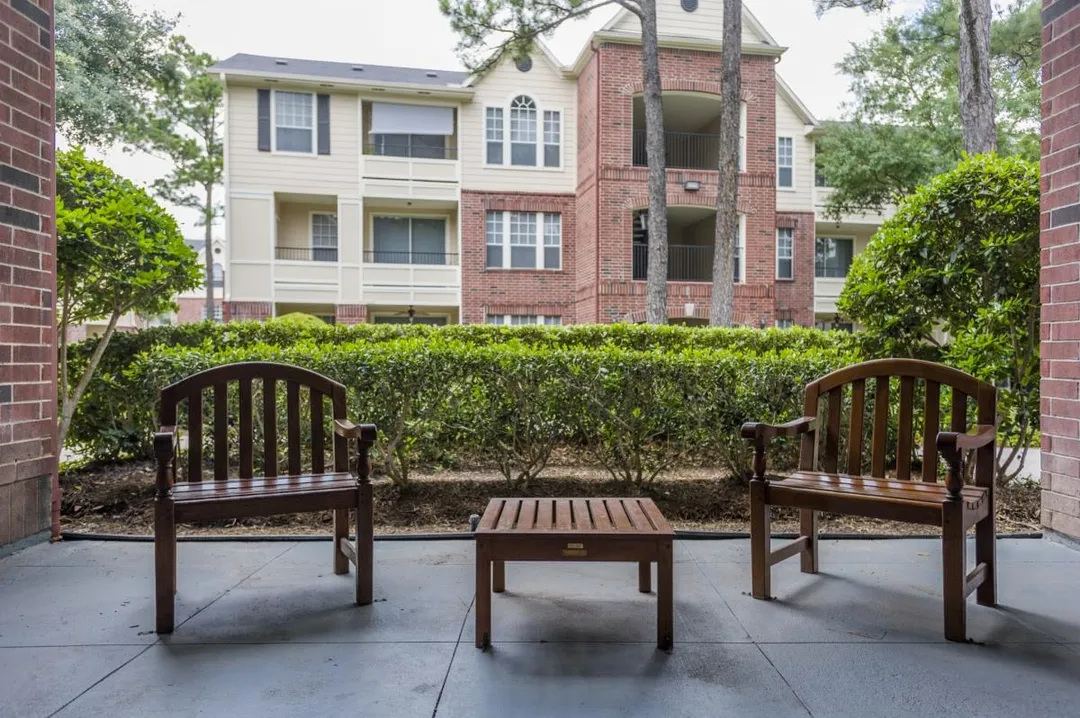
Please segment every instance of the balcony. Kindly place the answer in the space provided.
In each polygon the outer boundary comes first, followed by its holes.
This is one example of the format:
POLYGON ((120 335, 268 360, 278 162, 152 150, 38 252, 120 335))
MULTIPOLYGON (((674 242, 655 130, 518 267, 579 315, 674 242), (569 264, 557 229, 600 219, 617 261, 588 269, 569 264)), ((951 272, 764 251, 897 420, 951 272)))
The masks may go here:
MULTIPOLYGON (((719 135, 684 132, 664 132, 666 167, 672 169, 714 170, 718 168, 719 135)), ((647 166, 646 140, 646 130, 633 130, 633 142, 632 161, 634 166, 647 166)))
MULTIPOLYGON (((712 282, 714 247, 694 245, 668 245, 668 281, 703 282, 712 282)), ((633 245, 633 281, 643 281, 647 280, 648 262, 648 245, 637 243, 633 245)))
POLYGON ((458 255, 449 253, 396 251, 379 251, 369 250, 364 252, 364 263, 375 264, 426 265, 433 266, 456 266, 458 262, 458 255))
MULTIPOLYGON (((718 167, 720 142, 719 137, 720 102, 718 97, 710 94, 688 92, 664 93, 663 100, 663 121, 666 167, 670 169, 716 171, 718 167)), ((639 96, 633 99, 631 165, 641 167, 647 166, 646 142, 646 128, 643 99, 639 96)), ((745 140, 745 105, 742 105, 740 136, 745 140)), ((745 149, 740 141, 740 154, 745 149)))
POLYGON ((275 246, 275 259, 285 261, 318 262, 338 262, 338 248, 317 248, 309 247, 275 246))
POLYGON ((406 105, 364 101, 363 191, 365 196, 399 199, 456 200, 460 174, 457 149, 456 109, 438 106, 406 105))

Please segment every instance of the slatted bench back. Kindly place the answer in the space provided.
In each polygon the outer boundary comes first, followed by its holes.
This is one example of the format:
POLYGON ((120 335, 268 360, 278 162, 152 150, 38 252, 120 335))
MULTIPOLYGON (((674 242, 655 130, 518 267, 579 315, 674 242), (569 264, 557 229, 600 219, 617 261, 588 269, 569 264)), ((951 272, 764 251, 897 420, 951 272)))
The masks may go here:
MULTIPOLYGON (((822 446, 816 431, 803 436, 801 447, 800 470, 863 475, 866 414, 870 381, 873 387, 872 404, 870 477, 886 478, 889 441, 891 379, 898 379, 899 393, 896 432, 896 479, 912 480, 911 456, 915 434, 914 410, 917 393, 923 397, 924 417, 921 440, 922 480, 936 482, 938 478, 937 433, 942 430, 964 432, 968 430, 968 402, 975 402, 977 424, 996 424, 996 391, 993 386, 956 369, 925 361, 904 359, 883 359, 857 364, 834 372, 806 386, 803 415, 818 416, 821 402, 825 404, 826 419, 820 425, 824 434, 822 446), (947 429, 940 426, 943 387, 951 390, 951 420, 947 429), (840 450, 842 418, 848 414, 846 448, 843 457, 840 450), (850 385, 850 402, 844 402, 850 385)), ((975 479, 980 486, 993 479, 994 450, 992 445, 977 453, 975 479)))
POLYGON ((238 428, 239 458, 238 477, 253 478, 255 447, 253 388, 255 382, 261 382, 263 405, 261 409, 263 429, 262 444, 264 476, 278 476, 278 392, 283 387, 286 401, 287 476, 302 474, 301 388, 306 388, 310 406, 311 473, 316 474, 326 473, 325 447, 328 429, 333 443, 333 472, 348 471, 347 440, 336 435, 325 418, 324 403, 329 401, 331 419, 346 419, 345 387, 317 373, 289 365, 267 362, 242 362, 214 368, 193 375, 163 389, 160 400, 160 423, 164 426, 178 426, 178 406, 186 401, 188 412, 188 432, 187 481, 198 482, 203 480, 203 408, 204 392, 209 394, 212 406, 213 478, 219 481, 229 479, 229 384, 236 384, 239 401, 239 415, 235 417, 238 428))

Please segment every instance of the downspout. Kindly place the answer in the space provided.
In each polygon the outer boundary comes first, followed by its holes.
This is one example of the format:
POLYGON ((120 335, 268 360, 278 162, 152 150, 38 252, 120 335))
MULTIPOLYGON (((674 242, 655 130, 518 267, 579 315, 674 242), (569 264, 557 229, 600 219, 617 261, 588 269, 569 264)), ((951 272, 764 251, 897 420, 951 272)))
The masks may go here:
POLYGON ((595 218, 594 222, 596 235, 595 252, 595 268, 596 314, 595 323, 599 324, 601 315, 600 304, 600 181, 601 174, 600 167, 600 130, 601 126, 600 115, 602 106, 600 90, 601 86, 600 80, 601 58, 598 47, 593 49, 596 62, 596 122, 594 147, 595 155, 594 172, 595 200, 595 218))

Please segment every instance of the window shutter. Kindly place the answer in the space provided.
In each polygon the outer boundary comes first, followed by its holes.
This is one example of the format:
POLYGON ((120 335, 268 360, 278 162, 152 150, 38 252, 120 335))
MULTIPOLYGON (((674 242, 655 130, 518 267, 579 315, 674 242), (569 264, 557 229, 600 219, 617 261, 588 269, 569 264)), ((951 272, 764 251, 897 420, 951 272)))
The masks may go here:
POLYGON ((268 152, 271 150, 271 118, 270 105, 271 97, 269 89, 257 89, 257 100, 258 150, 268 152))
POLYGON ((319 94, 317 97, 317 117, 318 139, 318 155, 330 155, 330 95, 326 94, 319 94))

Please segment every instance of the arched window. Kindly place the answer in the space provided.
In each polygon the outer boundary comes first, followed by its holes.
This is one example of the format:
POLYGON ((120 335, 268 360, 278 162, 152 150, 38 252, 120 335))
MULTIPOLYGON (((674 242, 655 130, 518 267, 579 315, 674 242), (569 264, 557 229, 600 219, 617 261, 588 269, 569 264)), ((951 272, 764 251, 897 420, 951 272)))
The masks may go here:
POLYGON ((212 267, 213 275, 213 283, 215 287, 221 287, 224 283, 224 271, 223 266, 219 263, 214 263, 212 267))
POLYGON ((537 111, 535 102, 529 97, 520 94, 512 100, 510 108, 510 121, 511 165, 537 166, 537 111))

